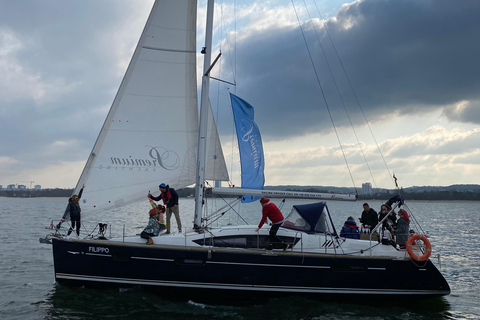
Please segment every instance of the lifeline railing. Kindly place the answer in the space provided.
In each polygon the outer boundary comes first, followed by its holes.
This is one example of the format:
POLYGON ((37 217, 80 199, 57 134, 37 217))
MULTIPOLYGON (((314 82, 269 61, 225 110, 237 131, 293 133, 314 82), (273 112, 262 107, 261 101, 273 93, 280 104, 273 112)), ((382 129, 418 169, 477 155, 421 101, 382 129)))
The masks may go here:
MULTIPOLYGON (((384 222, 389 219, 391 213, 394 212, 395 214, 395 209, 399 208, 403 206, 405 211, 407 211, 411 221, 413 222, 414 226, 409 228, 409 234, 417 233, 422 234, 428 237, 428 233, 424 231, 420 224, 418 222, 410 209, 407 204, 404 203, 402 199, 393 204, 390 211, 378 223, 372 230, 370 233, 370 243, 372 243, 372 237, 375 233, 378 234, 380 243, 382 240, 384 235, 384 231, 383 226, 384 222), (419 231, 415 231, 416 228, 419 231)), ((425 252, 425 245, 418 245, 417 247, 423 252, 425 252)), ((398 235, 392 236, 394 240, 396 236, 398 235)), ((369 254, 372 255, 372 252, 369 254)))

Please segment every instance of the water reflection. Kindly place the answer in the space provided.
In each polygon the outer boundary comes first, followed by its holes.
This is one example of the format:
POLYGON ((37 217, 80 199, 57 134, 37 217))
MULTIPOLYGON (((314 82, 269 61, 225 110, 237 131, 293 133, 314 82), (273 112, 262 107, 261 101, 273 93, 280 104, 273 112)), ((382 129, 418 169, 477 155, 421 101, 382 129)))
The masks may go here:
POLYGON ((335 300, 316 299, 294 296, 271 298, 266 297, 262 300, 252 300, 238 304, 233 296, 231 304, 210 299, 208 303, 204 303, 204 299, 189 299, 178 297, 168 297, 168 291, 161 295, 139 288, 124 290, 100 288, 96 289, 55 285, 54 289, 46 296, 45 303, 46 307, 45 318, 54 319, 153 319, 162 317, 168 319, 182 319, 194 317, 201 320, 206 319, 341 319, 345 320, 366 318, 391 319, 452 319, 461 315, 466 319, 465 314, 452 313, 449 302, 444 297, 420 301, 404 301, 397 299, 389 300, 374 298, 346 301, 339 302, 335 300))

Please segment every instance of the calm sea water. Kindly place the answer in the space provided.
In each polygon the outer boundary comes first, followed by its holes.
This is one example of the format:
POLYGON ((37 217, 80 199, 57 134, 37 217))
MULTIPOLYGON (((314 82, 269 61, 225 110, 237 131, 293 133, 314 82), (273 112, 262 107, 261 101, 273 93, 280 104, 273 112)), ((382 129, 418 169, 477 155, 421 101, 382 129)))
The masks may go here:
MULTIPOLYGON (((449 296, 408 305, 400 301, 393 301, 387 304, 373 301, 367 304, 350 301, 332 303, 293 297, 269 299, 256 303, 224 305, 199 303, 194 297, 187 297, 182 301, 166 299, 140 289, 134 290, 94 289, 60 286, 55 283, 51 245, 39 244, 39 238, 47 234, 45 227, 52 221, 58 223, 68 200, 47 198, 22 199, 0 198, 0 319, 154 319, 158 318, 171 319, 292 319, 480 319, 480 303, 477 296, 480 285, 480 262, 478 250, 480 246, 479 228, 480 224, 480 202, 409 202, 409 206, 424 229, 428 231, 433 245, 433 259, 451 286, 452 292, 449 296), (442 258, 437 260, 438 253, 442 258)), ((100 220, 95 216, 84 216, 83 221, 86 227, 93 229, 96 222, 104 222, 113 225, 112 236, 130 235, 139 233, 146 224, 146 213, 149 206, 147 200, 144 204, 130 206, 111 212, 100 220)), ((357 218, 362 210, 362 203, 328 202, 336 228, 341 227, 345 218, 351 215, 357 218)), ((260 205, 253 203, 238 211, 249 223, 256 224, 260 218, 260 205)), ((193 199, 180 199, 182 222, 190 227, 193 218, 193 199)), ((241 223, 240 218, 235 214, 218 223, 241 223)), ((377 201, 369 201, 370 205, 377 210, 381 203, 377 201)), ((286 213, 289 203, 282 210, 286 213)))

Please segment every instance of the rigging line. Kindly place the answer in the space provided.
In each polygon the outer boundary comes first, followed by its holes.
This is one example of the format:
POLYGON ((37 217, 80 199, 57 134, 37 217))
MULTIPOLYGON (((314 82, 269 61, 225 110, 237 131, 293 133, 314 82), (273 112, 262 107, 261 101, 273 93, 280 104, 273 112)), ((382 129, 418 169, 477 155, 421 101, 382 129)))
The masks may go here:
MULTIPOLYGON (((237 54, 237 9, 236 0, 234 0, 234 73, 236 76, 237 72, 237 63, 238 59, 237 54)), ((233 164, 234 156, 233 158, 234 144, 237 143, 238 145, 237 139, 235 139, 235 123, 233 119, 233 105, 232 107, 230 96, 228 97, 231 113, 232 111, 232 133, 233 131, 232 138, 232 171, 233 169, 233 164)), ((237 93, 236 90, 236 86, 235 89, 235 93, 237 93)), ((238 218, 237 216, 237 220, 238 222, 238 218)), ((232 185, 234 186, 233 182, 232 185)))
POLYGON ((371 177, 376 189, 377 187, 375 180, 369 164, 366 157, 364 150, 361 144, 354 126, 350 117, 348 111, 341 93, 340 92, 338 84, 334 75, 322 44, 321 43, 320 38, 318 34, 317 29, 314 24, 308 8, 304 0, 303 0, 304 4, 306 10, 310 20, 317 39, 322 53, 323 53, 324 58, 331 76, 333 80, 336 90, 346 114, 351 127, 353 131, 359 147, 360 147, 362 155, 366 164, 371 177))
MULTIPOLYGON (((217 195, 220 199, 224 201, 230 208, 232 210, 236 213, 238 217, 240 217, 241 221, 242 219, 247 226, 248 224, 248 222, 236 211, 234 207, 230 205, 230 204, 225 198, 220 195, 217 195)), ((213 198, 213 193, 212 196, 213 198)))
MULTIPOLYGON (((217 153, 217 149, 219 144, 221 149, 221 146, 219 139, 220 141, 218 133, 219 115, 219 109, 220 83, 218 83, 217 86, 217 98, 216 115, 214 118, 214 123, 216 118, 216 120, 217 130, 216 128, 217 133, 215 137, 215 140, 214 144, 215 144, 214 150, 215 154, 217 153)), ((213 161, 213 178, 215 178, 216 174, 216 169, 217 161, 213 161)), ((222 21, 223 15, 223 1, 220 6, 220 15, 219 20, 222 21)), ((218 69, 219 78, 221 78, 222 67, 222 63, 220 63, 218 69)), ((223 33, 222 35, 223 30, 224 29, 220 28, 220 39, 222 39, 223 33)), ((221 56, 222 50, 221 41, 219 41, 220 45, 219 51, 221 56)), ((220 25, 222 25, 222 22, 220 22, 220 25)))
MULTIPOLYGON (((220 82, 223 82, 231 84, 236 87, 236 64, 233 63, 232 58, 231 51, 233 50, 229 50, 231 47, 230 42, 228 37, 228 33, 225 29, 225 37, 228 49, 227 49, 229 57, 230 63, 233 69, 234 69, 233 74, 233 83, 231 83, 221 80, 221 76, 219 76, 220 79, 213 78, 216 80, 218 80, 219 88, 217 92, 217 103, 220 99, 220 82)), ((234 138, 235 128, 232 120, 232 142, 231 161, 229 179, 229 185, 233 184, 231 180, 233 176, 233 162, 234 138)), ((225 28, 225 23, 224 19, 223 8, 224 2, 222 2, 221 9, 221 14, 220 23, 222 27, 220 32, 223 32, 223 28, 225 28)), ((225 87, 227 94, 227 99, 230 101, 229 89, 226 85, 225 87)), ((234 16, 234 23, 236 23, 236 20, 234 16)), ((231 110, 231 101, 229 104, 231 110)), ((236 54, 236 50, 234 49, 234 53, 236 54)), ((234 4, 234 10, 236 8, 234 4)), ((235 36, 236 38, 236 31, 235 36)), ((218 108, 217 113, 218 115, 218 108)), ((221 66, 220 69, 221 72, 221 66)), ((221 48, 221 43, 220 46, 221 48)))
POLYGON ((315 5, 322 21, 325 29, 333 48, 342 69, 344 73, 348 83, 351 89, 357 103, 366 123, 372 137, 379 152, 388 172, 390 179, 394 182, 392 175, 384 156, 379 146, 372 129, 360 103, 360 102, 346 71, 342 62, 339 55, 335 45, 331 37, 325 22, 318 8, 316 1, 314 0, 315 5))
POLYGON ((237 21, 236 17, 237 13, 236 6, 236 1, 234 0, 234 39, 234 58, 235 56, 234 62, 235 60, 234 67, 234 73, 236 77, 237 71, 237 26, 236 21, 237 21))
MULTIPOLYGON (((221 24, 225 30, 225 38, 227 45, 227 50, 231 66, 234 66, 234 64, 232 60, 231 49, 230 41, 229 40, 228 33, 225 27, 225 24, 223 10, 223 6, 224 2, 222 2, 221 11, 221 24)), ((236 68, 232 75, 233 77, 233 85, 236 85, 236 68)))
MULTIPOLYGON (((411 210, 408 206, 408 205, 404 203, 402 206, 405 206, 407 210, 406 210, 412 220, 417 228, 419 228, 422 234, 426 235, 426 233, 424 229, 423 229, 421 225, 417 220, 415 216, 411 210)), ((420 233, 418 232, 417 232, 415 233, 420 233)))
POLYGON ((354 188, 356 189, 355 183, 348 162, 339 136, 328 104, 323 88, 321 84, 319 76, 317 70, 313 61, 312 55, 309 47, 302 27, 300 21, 294 2, 291 0, 297 19, 306 47, 315 75, 318 84, 325 104, 336 136, 345 162, 349 172, 350 177, 352 181, 354 188))

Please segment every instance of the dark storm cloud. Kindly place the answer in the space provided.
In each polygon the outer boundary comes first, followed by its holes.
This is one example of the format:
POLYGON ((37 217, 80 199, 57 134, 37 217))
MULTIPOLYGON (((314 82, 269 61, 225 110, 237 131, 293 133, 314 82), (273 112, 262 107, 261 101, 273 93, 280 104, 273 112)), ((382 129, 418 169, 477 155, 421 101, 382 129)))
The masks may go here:
POLYGON ((444 109, 444 114, 450 119, 462 122, 471 123, 480 123, 480 100, 474 100, 472 101, 463 101, 452 106, 449 106, 444 109))
MULTIPOLYGON (((327 20, 327 26, 342 62, 363 108, 369 120, 380 119, 395 113, 420 115, 465 100, 480 100, 480 65, 477 60, 480 55, 480 18, 480 2, 472 0, 459 2, 445 1, 390 0, 386 1, 366 0, 344 5, 335 17, 327 20)), ((275 26, 275 30, 263 28, 238 42, 237 78, 241 80, 236 91, 256 107, 256 117, 263 135, 267 139, 297 135, 332 127, 299 28, 275 26)), ((343 108, 319 47, 311 22, 307 21, 303 25, 308 43, 333 117, 338 125, 346 125, 343 108)), ((354 122, 360 121, 362 117, 331 45, 320 22, 316 21, 317 30, 347 108, 354 122)), ((443 112, 451 120, 480 123, 479 109, 471 105, 460 112, 443 112)))
POLYGON ((336 22, 329 21, 334 39, 338 39, 338 46, 347 68, 352 74, 352 81, 367 102, 376 106, 386 105, 391 107, 414 106, 418 105, 435 107, 452 103, 462 100, 479 98, 479 76, 480 66, 477 62, 480 51, 480 43, 476 40, 480 34, 480 22, 478 18, 480 11, 480 1, 462 1, 461 3, 449 1, 396 1, 368 1, 356 2, 340 11, 336 22), (348 20, 355 21, 355 26, 347 30, 341 30, 348 20), (379 91, 373 95, 364 94, 379 91))
MULTIPOLYGON (((79 1, 8 1, 0 1, 0 66, 8 64, 9 74, 20 82, 20 86, 14 83, 1 83, 11 95, 4 94, 0 97, 1 127, 0 143, 2 147, 2 155, 23 158, 36 151, 40 152, 57 140, 79 139, 79 147, 90 150, 101 126, 121 79, 118 62, 119 58, 125 52, 119 53, 118 39, 122 37, 123 27, 131 25, 131 12, 137 5, 129 1, 79 1)), ((73 161, 86 158, 86 153, 57 154, 57 161, 73 161)))

